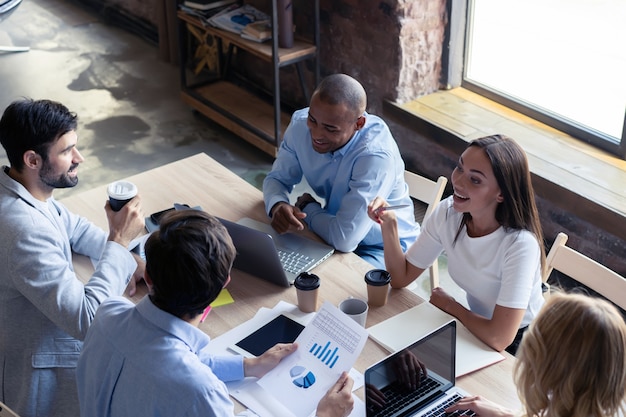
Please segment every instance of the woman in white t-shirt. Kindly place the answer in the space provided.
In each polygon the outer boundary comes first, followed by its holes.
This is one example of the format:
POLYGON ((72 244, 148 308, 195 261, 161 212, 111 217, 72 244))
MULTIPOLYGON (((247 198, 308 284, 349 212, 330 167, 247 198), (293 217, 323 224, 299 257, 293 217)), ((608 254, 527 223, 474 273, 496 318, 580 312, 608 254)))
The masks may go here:
POLYGON ((472 141, 460 157, 451 177, 454 194, 442 201, 423 225, 417 241, 404 254, 399 242, 395 212, 382 209, 389 203, 378 197, 371 202, 368 208, 370 218, 380 224, 383 236, 385 264, 392 277, 391 287, 401 288, 411 283, 445 251, 447 258, 449 276, 466 292, 469 311, 441 288, 433 289, 430 302, 460 320, 470 331, 487 344, 499 352, 505 349, 514 355, 524 331, 544 303, 541 287, 541 272, 545 259, 542 233, 535 201, 526 155, 519 145, 509 137, 494 135, 472 141))

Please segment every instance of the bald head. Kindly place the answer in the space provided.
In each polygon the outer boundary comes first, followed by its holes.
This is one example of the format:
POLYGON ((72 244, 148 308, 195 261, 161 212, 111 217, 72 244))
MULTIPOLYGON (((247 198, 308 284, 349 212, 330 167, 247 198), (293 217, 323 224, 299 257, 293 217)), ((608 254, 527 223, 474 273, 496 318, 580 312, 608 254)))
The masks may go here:
POLYGON ((352 114, 356 118, 362 115, 366 109, 367 101, 366 93, 362 85, 355 79, 345 74, 333 74, 323 79, 313 94, 318 95, 319 99, 326 104, 334 105, 343 104, 352 114))

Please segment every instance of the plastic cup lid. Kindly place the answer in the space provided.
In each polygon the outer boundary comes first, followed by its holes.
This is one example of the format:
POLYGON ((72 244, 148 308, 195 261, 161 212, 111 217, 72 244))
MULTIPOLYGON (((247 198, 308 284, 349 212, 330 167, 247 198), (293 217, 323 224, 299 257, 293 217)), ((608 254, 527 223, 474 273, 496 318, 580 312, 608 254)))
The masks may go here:
POLYGON ((120 199, 120 200, 133 198, 137 193, 137 189, 136 185, 130 182, 126 181, 117 181, 110 184, 107 189, 109 196, 116 199, 120 199))
POLYGON ((370 285, 378 286, 382 286, 387 284, 391 281, 391 277, 388 271, 381 269, 375 269, 368 271, 365 275, 365 282, 370 285))
POLYGON ((317 275, 306 272, 303 272, 297 276, 294 282, 294 286, 298 289, 303 290, 312 290, 318 288, 320 285, 320 279, 317 275))

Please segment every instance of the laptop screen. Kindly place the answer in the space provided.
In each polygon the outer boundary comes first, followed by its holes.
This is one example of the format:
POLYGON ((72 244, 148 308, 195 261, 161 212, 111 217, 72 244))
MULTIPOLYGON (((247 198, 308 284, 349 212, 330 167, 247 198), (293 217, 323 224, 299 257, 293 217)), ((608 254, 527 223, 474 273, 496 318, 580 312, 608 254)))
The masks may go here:
POLYGON ((456 321, 451 321, 407 347, 394 353, 366 370, 365 375, 365 392, 367 417, 398 416, 410 415, 444 395, 445 391, 454 386, 455 374, 456 321))

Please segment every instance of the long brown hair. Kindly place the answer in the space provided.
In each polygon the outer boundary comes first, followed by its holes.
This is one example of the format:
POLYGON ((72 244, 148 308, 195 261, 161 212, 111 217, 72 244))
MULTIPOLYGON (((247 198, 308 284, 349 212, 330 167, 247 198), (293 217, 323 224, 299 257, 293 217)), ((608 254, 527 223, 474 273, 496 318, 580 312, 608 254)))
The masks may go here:
MULTIPOLYGON (((471 141, 467 147, 477 147, 483 150, 490 161, 492 168, 503 198, 502 202, 498 204, 495 215, 497 222, 506 229, 527 230, 533 233, 539 244, 541 252, 541 265, 542 271, 545 263, 545 253, 542 230, 536 205, 534 192, 527 158, 523 149, 512 138, 502 135, 491 135, 471 141)), ((455 240, 471 218, 471 213, 464 213, 455 240)))

